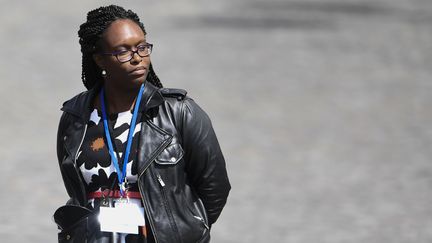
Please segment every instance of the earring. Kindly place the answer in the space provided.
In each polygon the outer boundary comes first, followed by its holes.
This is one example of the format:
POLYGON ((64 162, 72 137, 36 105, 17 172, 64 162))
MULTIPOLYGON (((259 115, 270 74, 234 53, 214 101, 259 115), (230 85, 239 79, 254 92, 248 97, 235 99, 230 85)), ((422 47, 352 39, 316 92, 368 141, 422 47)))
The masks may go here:
POLYGON ((106 70, 103 69, 101 73, 103 77, 106 77, 107 73, 106 70))

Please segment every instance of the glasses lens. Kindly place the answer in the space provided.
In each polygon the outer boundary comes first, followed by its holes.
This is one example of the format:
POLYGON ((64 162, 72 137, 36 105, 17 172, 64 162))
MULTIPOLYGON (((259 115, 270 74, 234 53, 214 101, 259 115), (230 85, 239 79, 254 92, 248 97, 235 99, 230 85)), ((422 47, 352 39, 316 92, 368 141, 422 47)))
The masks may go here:
POLYGON ((151 46, 147 45, 142 45, 144 46, 140 46, 136 49, 138 49, 138 53, 141 57, 148 56, 151 52, 151 46))
POLYGON ((131 53, 133 52, 129 51, 124 51, 119 53, 118 52, 117 57, 120 62, 125 62, 130 60, 131 58, 131 53))

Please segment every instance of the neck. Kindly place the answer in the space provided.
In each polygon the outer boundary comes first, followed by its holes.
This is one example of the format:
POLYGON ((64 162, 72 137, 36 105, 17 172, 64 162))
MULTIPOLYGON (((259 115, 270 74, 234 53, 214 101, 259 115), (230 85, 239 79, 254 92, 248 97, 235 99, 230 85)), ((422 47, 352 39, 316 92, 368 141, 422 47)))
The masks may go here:
POLYGON ((112 87, 108 85, 104 85, 105 93, 105 97, 107 113, 112 114, 118 113, 130 110, 132 109, 135 103, 139 88, 131 90, 127 90, 119 89, 115 87, 112 87))

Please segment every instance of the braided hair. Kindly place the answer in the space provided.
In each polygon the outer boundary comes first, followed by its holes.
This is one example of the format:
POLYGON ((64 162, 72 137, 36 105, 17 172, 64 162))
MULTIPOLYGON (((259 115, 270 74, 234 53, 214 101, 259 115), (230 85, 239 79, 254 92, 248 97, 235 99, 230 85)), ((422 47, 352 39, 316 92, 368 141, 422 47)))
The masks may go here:
MULTIPOLYGON (((81 46, 82 58, 82 81, 84 85, 88 90, 94 87, 98 83, 103 81, 102 71, 94 61, 93 56, 97 51, 97 45, 104 32, 110 25, 113 21, 120 19, 130 19, 140 26, 140 27, 145 35, 146 33, 144 26, 141 22, 137 14, 130 10, 126 10, 120 6, 112 5, 100 7, 87 13, 87 21, 79 26, 80 28, 78 32, 79 42, 81 46)), ((154 71, 151 63, 150 62, 149 71, 146 80, 157 87, 162 88, 162 84, 154 71)))

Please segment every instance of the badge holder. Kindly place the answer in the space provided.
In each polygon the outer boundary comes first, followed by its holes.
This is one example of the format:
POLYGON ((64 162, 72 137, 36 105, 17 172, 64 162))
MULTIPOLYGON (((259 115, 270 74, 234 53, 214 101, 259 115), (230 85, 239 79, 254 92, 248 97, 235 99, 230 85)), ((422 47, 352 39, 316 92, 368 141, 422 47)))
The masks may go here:
POLYGON ((118 198, 114 198, 110 197, 110 194, 102 199, 100 209, 99 220, 101 227, 101 231, 106 232, 112 232, 115 239, 116 233, 139 234, 139 227, 145 225, 144 214, 144 209, 137 204, 131 202, 127 195, 127 182, 123 185, 125 189, 124 192, 124 197, 118 198))

